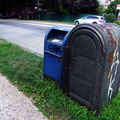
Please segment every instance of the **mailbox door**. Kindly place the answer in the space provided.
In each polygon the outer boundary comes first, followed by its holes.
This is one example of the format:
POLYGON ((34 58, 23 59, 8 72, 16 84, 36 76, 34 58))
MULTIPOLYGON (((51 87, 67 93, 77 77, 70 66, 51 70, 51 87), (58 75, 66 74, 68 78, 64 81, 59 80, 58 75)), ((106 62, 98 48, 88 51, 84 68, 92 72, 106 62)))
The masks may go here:
POLYGON ((87 29, 81 29, 72 33, 72 34, 68 41, 69 51, 70 56, 69 59, 70 63, 69 64, 69 68, 68 81, 69 79, 68 86, 68 93, 71 97, 75 99, 79 102, 84 104, 93 109, 95 109, 95 108, 97 104, 98 95, 100 91, 100 86, 102 70, 102 66, 101 66, 103 58, 103 46, 101 41, 96 33, 91 30, 87 29))

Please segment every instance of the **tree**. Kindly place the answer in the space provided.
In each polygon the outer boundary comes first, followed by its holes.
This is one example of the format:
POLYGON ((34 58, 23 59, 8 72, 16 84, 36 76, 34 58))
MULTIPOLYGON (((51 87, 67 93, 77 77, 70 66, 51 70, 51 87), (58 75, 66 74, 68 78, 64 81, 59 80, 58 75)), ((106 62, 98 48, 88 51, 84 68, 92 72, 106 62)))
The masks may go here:
POLYGON ((68 8, 68 2, 67 4, 66 0, 61 0, 60 5, 58 9, 58 13, 65 13, 63 14, 69 13, 68 8))
POLYGON ((105 9, 103 5, 99 5, 97 9, 96 9, 98 13, 98 14, 103 15, 105 13, 105 9))
POLYGON ((1 4, 0 2, 0 9, 1 13, 4 13, 8 15, 10 14, 11 16, 11 13, 14 13, 14 16, 17 16, 19 14, 17 13, 22 14, 23 18, 27 18, 28 10, 29 9, 35 10, 34 9, 35 2, 38 0, 0 0, 1 4))
POLYGON ((46 0, 41 0, 42 2, 42 9, 46 9, 50 12, 56 12, 54 13, 58 12, 57 13, 61 12, 66 13, 64 12, 69 13, 67 12, 72 13, 80 13, 84 14, 85 13, 89 13, 93 14, 97 13, 96 9, 98 6, 99 5, 98 0, 48 0, 50 1, 46 0))
POLYGON ((105 12, 109 14, 109 13, 116 14, 117 10, 116 9, 116 5, 119 4, 120 4, 120 0, 116 0, 112 2, 111 3, 108 7, 105 12))
POLYGON ((41 0, 42 6, 41 4, 41 9, 44 10, 46 9, 48 12, 56 12, 57 11, 59 6, 60 6, 60 4, 59 0, 48 0, 50 1, 46 0, 41 0))
POLYGON ((80 11, 81 13, 85 13, 96 14, 97 12, 97 10, 96 10, 99 5, 99 4, 98 0, 81 0, 80 3, 80 11))
POLYGON ((85 13, 89 13, 93 14, 97 13, 96 8, 97 8, 99 4, 98 0, 65 0, 68 2, 69 8, 69 12, 72 13, 80 13, 84 14, 85 13))

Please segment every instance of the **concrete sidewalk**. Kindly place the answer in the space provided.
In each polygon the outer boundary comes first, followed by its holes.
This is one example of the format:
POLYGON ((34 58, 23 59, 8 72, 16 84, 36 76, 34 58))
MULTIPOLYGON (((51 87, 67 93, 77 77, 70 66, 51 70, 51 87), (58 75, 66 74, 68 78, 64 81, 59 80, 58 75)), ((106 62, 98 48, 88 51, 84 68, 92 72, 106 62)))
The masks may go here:
POLYGON ((47 120, 47 118, 40 112, 38 110, 32 103, 30 99, 24 96, 22 92, 18 91, 17 87, 16 87, 10 83, 8 79, 4 76, 3 77, 0 73, 0 120, 47 120))

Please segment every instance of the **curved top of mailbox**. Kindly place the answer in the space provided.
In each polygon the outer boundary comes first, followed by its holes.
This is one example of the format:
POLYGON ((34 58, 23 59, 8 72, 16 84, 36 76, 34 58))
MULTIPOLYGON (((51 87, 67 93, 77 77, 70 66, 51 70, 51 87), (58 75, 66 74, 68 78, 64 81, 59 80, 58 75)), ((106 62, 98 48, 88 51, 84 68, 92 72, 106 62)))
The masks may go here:
POLYGON ((66 40, 71 30, 67 29, 62 29, 58 27, 55 26, 55 27, 50 28, 47 32, 44 39, 44 42, 48 40, 49 39, 56 38, 54 37, 58 38, 61 38, 63 40, 62 45, 63 47, 66 43, 66 40))
POLYGON ((81 30, 84 29, 88 29, 96 34, 100 40, 102 44, 102 50, 104 54, 106 52, 106 48, 107 50, 111 45, 113 48, 113 43, 114 45, 114 46, 118 46, 119 43, 120 45, 119 39, 120 41, 120 27, 118 25, 114 24, 82 24, 78 26, 77 26, 71 30, 71 31, 68 36, 67 40, 66 45, 69 45, 70 39, 73 34, 77 31, 81 29, 81 30), (109 42, 109 46, 108 44, 109 42))

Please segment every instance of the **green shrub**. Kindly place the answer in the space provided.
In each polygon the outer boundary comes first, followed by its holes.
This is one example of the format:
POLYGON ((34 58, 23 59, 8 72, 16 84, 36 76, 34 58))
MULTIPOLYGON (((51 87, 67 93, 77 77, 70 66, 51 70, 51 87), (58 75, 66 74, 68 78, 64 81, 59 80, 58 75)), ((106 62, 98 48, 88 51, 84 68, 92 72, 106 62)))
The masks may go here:
POLYGON ((113 22, 116 23, 114 24, 120 25, 120 20, 117 20, 113 22))
POLYGON ((58 8, 58 9, 57 13, 64 14, 68 14, 69 13, 67 9, 63 8, 61 4, 58 8))
POLYGON ((110 13, 111 14, 106 14, 104 15, 107 23, 108 23, 114 22, 115 18, 115 15, 110 13))

